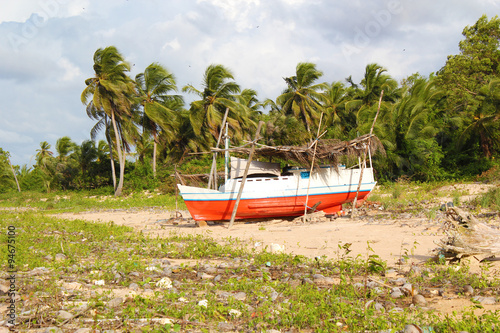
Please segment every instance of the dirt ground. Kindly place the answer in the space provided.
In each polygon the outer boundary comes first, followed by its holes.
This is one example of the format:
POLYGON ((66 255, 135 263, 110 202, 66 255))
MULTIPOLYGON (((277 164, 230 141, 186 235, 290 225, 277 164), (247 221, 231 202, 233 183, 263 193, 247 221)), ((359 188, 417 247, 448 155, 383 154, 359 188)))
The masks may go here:
MULTIPOLYGON (((444 218, 440 213, 434 218, 427 217, 423 214, 398 214, 397 216, 379 209, 367 209, 361 214, 353 219, 344 216, 333 220, 320 219, 309 223, 300 223, 289 220, 272 220, 256 222, 237 222, 229 229, 227 223, 209 225, 201 227, 191 220, 188 211, 181 212, 184 218, 172 223, 175 212, 152 210, 129 210, 101 211, 59 214, 56 216, 68 219, 80 219, 99 222, 113 222, 119 225, 126 225, 153 237, 166 237, 172 234, 189 235, 203 235, 211 237, 223 243, 230 237, 240 239, 249 247, 259 249, 266 248, 270 251, 278 251, 311 257, 324 256, 330 259, 336 259, 347 253, 344 248, 350 249, 348 256, 366 258, 375 253, 391 267, 399 265, 402 257, 410 258, 403 263, 408 269, 413 265, 419 265, 435 257, 436 242, 446 236, 443 229, 444 218)), ((474 305, 470 299, 461 297, 444 297, 434 301, 432 307, 441 313, 459 312, 474 305)), ((464 194, 462 203, 492 186, 472 185, 458 185, 443 191, 461 190, 464 194)), ((467 263, 472 274, 481 274, 481 264, 472 257, 467 263)), ((490 262, 489 277, 500 276, 500 260, 490 262)), ((482 309, 474 309, 476 315, 490 310, 500 310, 500 302, 492 305, 484 305, 482 309)), ((447 202, 453 199, 441 197, 439 202, 447 202)), ((499 223, 498 216, 494 222, 499 223)))
POLYGON ((80 219, 104 222, 111 222, 132 227, 152 236, 167 236, 172 233, 190 235, 206 235, 221 241, 230 237, 239 239, 256 248, 262 248, 267 246, 269 250, 275 250, 309 257, 324 256, 333 259, 337 258, 345 252, 339 248, 349 242, 350 256, 364 258, 375 253, 391 265, 407 253, 414 260, 420 262, 430 259, 433 255, 431 251, 437 247, 434 242, 440 240, 444 235, 438 221, 429 221, 424 218, 413 218, 393 220, 377 219, 368 216, 352 219, 345 217, 338 218, 332 221, 327 221, 312 223, 298 223, 291 221, 276 220, 257 222, 237 222, 229 229, 227 223, 210 225, 203 227, 197 227, 193 221, 176 224, 165 223, 170 217, 170 212, 129 211, 65 213, 58 216, 69 219, 80 219))

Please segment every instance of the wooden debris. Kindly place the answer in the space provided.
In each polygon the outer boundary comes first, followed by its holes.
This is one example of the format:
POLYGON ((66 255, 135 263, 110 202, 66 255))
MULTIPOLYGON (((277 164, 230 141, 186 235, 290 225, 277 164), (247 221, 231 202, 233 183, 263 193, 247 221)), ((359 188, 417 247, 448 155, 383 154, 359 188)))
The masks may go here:
POLYGON ((481 256, 481 258, 486 258, 500 255, 500 230, 491 227, 481 222, 470 213, 462 210, 456 207, 448 207, 447 212, 447 220, 445 226, 445 231, 448 236, 435 243, 441 247, 439 251, 447 257, 461 258, 468 256, 481 256))

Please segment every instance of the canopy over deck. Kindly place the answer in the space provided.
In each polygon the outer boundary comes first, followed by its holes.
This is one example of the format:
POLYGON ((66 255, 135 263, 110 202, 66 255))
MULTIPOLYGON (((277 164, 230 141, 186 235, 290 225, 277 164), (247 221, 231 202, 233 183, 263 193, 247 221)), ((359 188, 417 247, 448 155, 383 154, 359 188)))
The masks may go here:
MULTIPOLYGON (((342 141, 333 139, 319 140, 316 150, 315 157, 316 161, 326 164, 329 163, 336 165, 340 156, 361 156, 369 143, 370 152, 373 153, 379 150, 384 151, 383 147, 379 139, 373 134, 367 134, 348 141, 342 141)), ((304 146, 300 147, 296 146, 271 146, 255 143, 256 146, 254 154, 261 157, 276 157, 291 161, 295 161, 301 164, 310 165, 313 159, 314 151, 314 145, 304 146)), ((227 151, 235 153, 249 154, 251 148, 244 146, 226 149, 212 148, 212 152, 223 152, 227 151)))

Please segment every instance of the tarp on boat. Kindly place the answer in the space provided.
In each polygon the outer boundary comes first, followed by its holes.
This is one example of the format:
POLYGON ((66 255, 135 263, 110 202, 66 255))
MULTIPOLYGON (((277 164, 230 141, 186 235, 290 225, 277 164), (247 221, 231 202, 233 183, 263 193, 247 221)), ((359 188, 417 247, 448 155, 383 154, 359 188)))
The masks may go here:
MULTIPOLYGON (((281 172, 280 165, 279 163, 264 162, 258 161, 251 161, 249 170, 248 175, 253 175, 260 174, 258 175, 266 174, 280 176, 281 172)), ((243 177, 244 172, 247 164, 247 159, 238 158, 231 156, 231 167, 230 178, 236 178, 243 177)))

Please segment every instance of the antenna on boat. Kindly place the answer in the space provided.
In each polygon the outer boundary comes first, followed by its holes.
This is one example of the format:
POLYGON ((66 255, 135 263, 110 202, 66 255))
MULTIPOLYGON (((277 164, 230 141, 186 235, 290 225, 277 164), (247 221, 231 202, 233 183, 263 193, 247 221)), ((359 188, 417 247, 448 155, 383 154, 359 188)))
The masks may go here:
MULTIPOLYGON (((208 185, 208 189, 210 189, 212 185, 212 181, 213 183, 214 189, 217 189, 217 168, 216 164, 217 152, 213 152, 213 160, 209 177, 208 185)), ((220 130, 216 148, 218 148, 220 143, 223 131, 224 126, 225 126, 229 110, 229 108, 226 108, 225 114, 223 118, 223 120, 221 124, 221 130, 220 130)))
POLYGON ((310 185, 314 163, 316 152, 317 147, 317 143, 320 137, 320 133, 322 120, 323 116, 324 113, 322 111, 321 115, 317 133, 317 136, 314 142, 313 141, 314 148, 311 166, 309 174, 307 191, 306 194, 306 198, 304 210, 303 223, 307 222, 306 221, 308 205, 308 201, 310 185))
POLYGON ((361 169, 359 181, 356 193, 356 195, 353 201, 353 204, 351 212, 351 220, 355 215, 356 205, 362 182, 363 172, 366 164, 366 160, 367 152, 370 152, 370 167, 372 166, 371 163, 371 159, 370 144, 371 138, 376 121, 380 110, 384 90, 382 90, 380 95, 377 112, 375 116, 372 124, 367 142, 367 149, 364 150, 363 155, 363 162, 360 167, 361 167, 361 169))

